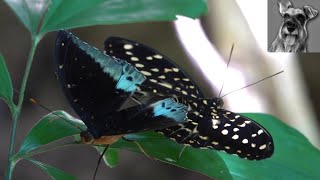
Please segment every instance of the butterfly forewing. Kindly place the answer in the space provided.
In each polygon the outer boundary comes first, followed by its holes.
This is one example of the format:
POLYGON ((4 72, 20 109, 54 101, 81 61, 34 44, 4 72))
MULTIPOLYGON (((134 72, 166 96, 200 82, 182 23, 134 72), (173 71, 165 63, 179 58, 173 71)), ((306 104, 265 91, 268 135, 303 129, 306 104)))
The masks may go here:
POLYGON ((142 105, 138 105, 125 109, 119 109, 124 103, 137 89, 141 84, 145 81, 146 77, 132 65, 126 61, 114 58, 103 53, 84 42, 69 32, 61 30, 58 34, 55 45, 54 55, 55 63, 55 69, 57 76, 61 83, 68 100, 76 112, 88 127, 88 131, 96 138, 107 135, 114 135, 153 129, 159 128, 163 128, 177 124, 182 123, 186 120, 187 107, 179 103, 174 102, 171 98, 159 97, 155 100, 149 101, 142 105))
POLYGON ((195 97, 199 97, 200 93, 195 85, 188 75, 183 72, 182 69, 168 58, 155 50, 140 43, 125 39, 117 37, 109 37, 105 42, 105 51, 108 55, 118 57, 116 58, 124 59, 131 63, 144 74, 147 78, 146 82, 140 87, 142 91, 159 93, 160 94, 175 94, 181 96, 185 98, 195 97))

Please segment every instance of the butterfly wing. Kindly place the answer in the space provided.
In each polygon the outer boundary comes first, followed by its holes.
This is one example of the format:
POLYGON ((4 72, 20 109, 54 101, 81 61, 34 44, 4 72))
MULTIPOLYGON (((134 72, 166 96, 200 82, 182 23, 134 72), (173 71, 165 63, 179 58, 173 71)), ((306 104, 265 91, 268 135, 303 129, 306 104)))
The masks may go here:
POLYGON ((222 150, 230 154, 234 154, 240 157, 252 160, 258 160, 268 158, 273 154, 274 148, 273 139, 266 129, 251 119, 236 113, 223 109, 217 108, 216 104, 208 103, 215 100, 205 99, 196 102, 203 110, 192 112, 193 119, 198 121, 192 121, 174 129, 167 128, 162 132, 164 135, 176 140, 178 143, 187 144, 197 148, 212 148, 218 150, 222 150))
POLYGON ((67 31, 59 31, 55 46, 54 54, 56 74, 62 85, 65 94, 72 107, 87 126, 90 133, 96 140, 103 136, 123 134, 158 128, 163 128, 184 122, 186 118, 187 107, 168 98, 156 96, 152 98, 145 98, 141 104, 125 109, 120 108, 145 80, 145 76, 128 62, 108 56, 104 54, 95 48, 89 45, 67 31))
POLYGON ((172 98, 167 98, 163 99, 163 97, 157 97, 156 99, 150 100, 142 105, 138 105, 116 112, 111 113, 105 120, 104 124, 102 124, 98 127, 102 127, 101 132, 106 132, 102 135, 125 134, 148 130, 152 130, 164 128, 187 122, 187 112, 188 114, 187 106, 177 102, 172 98), (121 121, 118 120, 121 119, 121 121))
POLYGON ((55 67, 56 74, 62 85, 65 95, 73 108, 90 130, 95 131, 97 128, 97 121, 104 118, 108 114, 118 109, 131 95, 137 88, 141 84, 145 81, 145 76, 139 72, 136 68, 127 62, 122 60, 113 58, 104 54, 97 49, 80 40, 69 32, 61 30, 58 34, 55 45, 54 53, 55 67))
POLYGON ((105 48, 105 53, 111 56, 122 59, 126 60, 136 67, 142 73, 147 77, 147 79, 143 86, 140 86, 140 92, 152 92, 164 95, 165 94, 173 94, 177 96, 183 97, 187 99, 191 98, 202 97, 202 95, 199 89, 189 76, 181 70, 181 68, 164 55, 149 47, 140 43, 122 38, 118 37, 110 37, 104 42, 105 48))

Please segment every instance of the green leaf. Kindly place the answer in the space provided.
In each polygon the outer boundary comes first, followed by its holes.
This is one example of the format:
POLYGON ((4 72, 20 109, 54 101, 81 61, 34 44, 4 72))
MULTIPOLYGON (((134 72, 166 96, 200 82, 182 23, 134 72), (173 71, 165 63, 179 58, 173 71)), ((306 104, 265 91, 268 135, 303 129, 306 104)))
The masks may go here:
POLYGON ((14 106, 14 103, 12 102, 13 94, 12 82, 11 81, 10 75, 7 69, 3 56, 0 54, 0 90, 0 98, 3 99, 10 107, 11 109, 11 111, 14 106))
MULTIPOLYGON (((118 149, 112 148, 109 147, 105 154, 104 153, 103 159, 105 163, 108 167, 113 168, 117 166, 118 164, 119 154, 118 149)), ((100 155, 104 151, 105 147, 99 146, 94 147, 96 148, 100 155)))
POLYGON ((129 23, 147 21, 155 21, 172 20, 176 19, 176 15, 181 15, 193 18, 199 17, 207 11, 206 0, 137 0, 133 1, 117 0, 93 0, 89 1, 69 0, 46 0, 40 1, 10 0, 4 0, 13 10, 26 27, 34 34, 40 29, 40 34, 60 29, 66 29, 93 25, 129 23))
POLYGON ((5 0, 5 1, 15 13, 18 17, 20 20, 33 35, 37 34, 38 27, 42 17, 44 16, 47 10, 49 4, 51 0, 32 1, 20 0, 5 0))
MULTIPOLYGON (((186 147, 179 158, 180 153, 184 146, 164 137, 158 133, 152 132, 145 132, 142 133, 127 135, 126 138, 132 140, 136 140, 146 154, 142 153, 143 154, 161 161, 167 163, 180 167, 191 170, 196 171, 211 177, 228 180, 232 178, 224 161, 219 155, 217 151, 201 149, 197 149, 189 147, 186 147)), ((132 151, 141 153, 140 149, 138 145, 134 143, 121 140, 111 146, 111 147, 115 148, 126 149, 132 151)))
POLYGON ((75 180, 77 179, 73 176, 61 170, 54 167, 40 162, 32 159, 26 159, 28 160, 36 165, 49 175, 51 177, 55 180, 75 180))
POLYGON ((55 111, 40 119, 40 120, 31 130, 27 135, 24 140, 22 144, 18 153, 20 156, 38 148, 39 147, 60 139, 66 137, 78 134, 81 132, 81 129, 85 129, 83 122, 74 118, 68 114, 63 111, 55 111))

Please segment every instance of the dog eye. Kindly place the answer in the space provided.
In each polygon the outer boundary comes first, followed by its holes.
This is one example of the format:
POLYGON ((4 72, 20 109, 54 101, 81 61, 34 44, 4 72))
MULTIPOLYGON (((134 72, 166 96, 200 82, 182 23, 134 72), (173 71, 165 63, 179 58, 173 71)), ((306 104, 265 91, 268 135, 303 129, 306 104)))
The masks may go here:
POLYGON ((297 19, 302 22, 303 22, 305 18, 304 17, 304 16, 300 14, 301 15, 297 15, 297 19))
POLYGON ((290 15, 286 13, 283 15, 284 19, 289 19, 290 17, 290 15))

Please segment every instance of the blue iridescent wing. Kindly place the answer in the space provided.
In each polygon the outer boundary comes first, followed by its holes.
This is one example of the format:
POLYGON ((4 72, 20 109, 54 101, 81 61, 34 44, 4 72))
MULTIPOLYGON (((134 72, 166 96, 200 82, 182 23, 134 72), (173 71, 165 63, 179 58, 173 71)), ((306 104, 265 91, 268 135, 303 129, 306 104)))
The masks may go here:
POLYGON ((266 130, 257 123, 250 119, 241 115, 222 109, 218 105, 217 99, 204 99, 199 88, 178 66, 165 56, 149 47, 133 41, 117 37, 110 37, 105 42, 105 52, 112 56, 126 60, 134 65, 150 79, 146 81, 146 86, 139 87, 139 91, 134 94, 145 94, 146 92, 175 97, 183 97, 186 101, 188 108, 188 118, 187 123, 182 123, 178 125, 162 129, 157 131, 174 140, 181 144, 190 145, 197 148, 211 148, 224 151, 231 154, 235 154, 242 158, 253 159, 263 159, 271 156, 274 148, 272 137, 266 130))
POLYGON ((177 116, 166 116, 164 113, 160 115, 156 105, 157 102, 168 101, 164 98, 160 98, 156 101, 145 103, 145 105, 137 105, 136 108, 120 109, 123 104, 128 100, 141 84, 145 81, 146 77, 132 65, 126 61, 114 58, 103 53, 97 49, 89 45, 67 31, 60 30, 58 34, 55 45, 54 55, 55 69, 57 76, 61 83, 65 94, 69 102, 75 111, 88 127, 88 130, 96 139, 103 135, 124 134, 130 131, 135 132, 144 129, 153 129, 153 127, 149 127, 142 122, 150 120, 159 127, 165 127, 183 122, 184 117, 178 112, 185 110, 186 106, 180 107, 180 104, 174 103, 168 104, 171 108, 180 109, 174 114, 177 116), (130 128, 126 123, 134 122, 134 125, 130 128), (116 126, 117 129, 109 128, 116 126), (156 113, 154 116, 152 113, 156 113), (140 118, 144 118, 142 121, 140 118))

